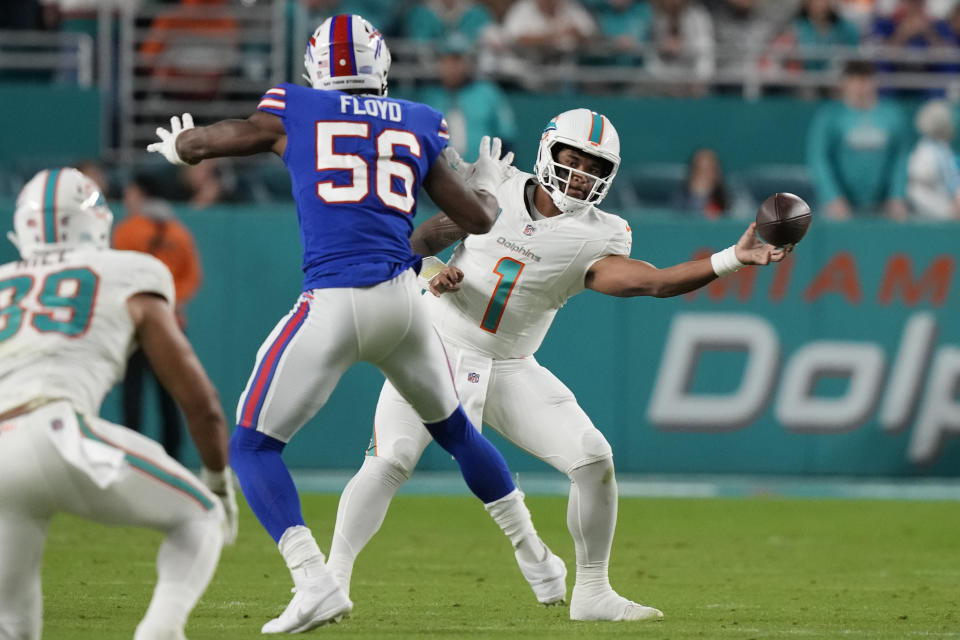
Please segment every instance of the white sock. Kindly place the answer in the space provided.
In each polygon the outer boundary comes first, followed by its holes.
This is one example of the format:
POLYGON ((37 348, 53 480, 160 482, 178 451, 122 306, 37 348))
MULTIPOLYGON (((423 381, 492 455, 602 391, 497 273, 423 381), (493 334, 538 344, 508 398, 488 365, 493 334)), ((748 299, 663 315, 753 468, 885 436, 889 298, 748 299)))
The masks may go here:
POLYGON ((154 637, 158 630, 182 630, 189 615, 212 578, 218 561, 222 544, 222 532, 218 518, 211 516, 185 522, 170 532, 161 544, 157 558, 158 580, 148 609, 135 634, 135 640, 154 637))
POLYGON ((548 552, 546 545, 540 540, 533 525, 529 511, 523 499, 525 495, 518 488, 498 500, 483 505, 510 540, 516 552, 517 557, 526 563, 534 563, 543 561, 548 552))
POLYGON ((382 525, 390 503, 398 489, 408 478, 408 474, 388 460, 367 455, 360 470, 351 478, 341 495, 329 558, 327 565, 337 579, 344 591, 348 593, 354 564, 356 557, 382 525))
POLYGON ((617 515, 618 492, 612 460, 607 459, 577 468, 570 472, 571 486, 568 505, 567 520, 568 527, 575 544, 577 566, 575 586, 591 590, 609 590, 608 568, 617 515))
POLYGON ((323 566, 325 558, 308 527, 300 525, 287 528, 278 543, 279 550, 290 570, 304 569, 308 576, 311 569, 317 569, 323 566))

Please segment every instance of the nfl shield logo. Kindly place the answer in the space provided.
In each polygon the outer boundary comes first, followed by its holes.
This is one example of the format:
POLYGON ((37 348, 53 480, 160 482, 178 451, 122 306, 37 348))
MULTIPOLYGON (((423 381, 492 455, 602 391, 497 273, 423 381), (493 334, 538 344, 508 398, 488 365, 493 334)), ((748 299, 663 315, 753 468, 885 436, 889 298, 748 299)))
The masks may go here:
POLYGON ((529 236, 530 236, 534 233, 535 229, 535 227, 531 224, 527 224, 523 230, 523 234, 529 236))
POLYGON ((470 372, 472 373, 468 373, 467 378, 468 382, 474 383, 478 383, 480 379, 480 375, 479 374, 475 372, 470 372))

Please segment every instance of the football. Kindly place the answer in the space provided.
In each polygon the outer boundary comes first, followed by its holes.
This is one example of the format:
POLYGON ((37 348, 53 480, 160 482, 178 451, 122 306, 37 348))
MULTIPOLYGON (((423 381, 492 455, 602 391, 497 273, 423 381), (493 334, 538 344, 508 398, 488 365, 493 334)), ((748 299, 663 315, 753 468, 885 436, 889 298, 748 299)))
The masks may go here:
POLYGON ((783 192, 773 194, 764 201, 759 208, 756 215, 757 232, 762 239, 768 243, 780 247, 791 248, 799 242, 805 235, 812 220, 812 212, 810 207, 802 198, 790 193, 783 192))

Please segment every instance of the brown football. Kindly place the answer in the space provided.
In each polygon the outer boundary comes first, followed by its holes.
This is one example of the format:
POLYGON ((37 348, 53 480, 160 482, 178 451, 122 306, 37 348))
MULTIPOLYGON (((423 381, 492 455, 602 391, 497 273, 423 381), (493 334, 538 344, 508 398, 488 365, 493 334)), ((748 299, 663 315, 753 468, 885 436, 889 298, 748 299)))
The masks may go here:
POLYGON ((791 193, 782 192, 773 194, 764 201, 759 208, 756 215, 757 232, 764 241, 775 246, 790 248, 801 240, 806 233, 812 220, 812 214, 810 206, 801 198, 791 193))

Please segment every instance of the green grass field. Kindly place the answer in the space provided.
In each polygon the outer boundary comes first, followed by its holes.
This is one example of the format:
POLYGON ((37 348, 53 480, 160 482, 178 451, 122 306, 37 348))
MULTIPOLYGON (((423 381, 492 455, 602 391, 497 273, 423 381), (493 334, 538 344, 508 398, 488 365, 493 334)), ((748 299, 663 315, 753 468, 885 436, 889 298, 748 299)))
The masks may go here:
MULTIPOLYGON (((394 502, 383 528, 359 559, 353 581, 354 615, 339 624, 314 630, 308 637, 331 635, 355 638, 553 638, 557 637, 738 638, 960 638, 960 504, 943 502, 747 499, 622 499, 611 573, 612 585, 627 596, 662 609, 667 617, 660 623, 572 623, 566 607, 540 608, 517 569, 508 543, 478 504, 468 497, 400 496, 394 502)), ((161 536, 152 532, 96 526, 71 517, 58 517, 51 527, 44 564, 45 639, 129 639, 148 602, 155 576, 154 558, 161 536)), ((290 579, 274 544, 243 505, 239 543, 225 550, 216 576, 191 617, 187 632, 191 640, 260 638, 260 624, 281 612, 289 599, 290 579)), ((528 501, 542 537, 569 563, 568 589, 572 587, 573 547, 565 526, 565 498, 529 497, 528 501)), ((304 498, 304 513, 325 550, 329 547, 337 496, 311 495, 304 498)))

